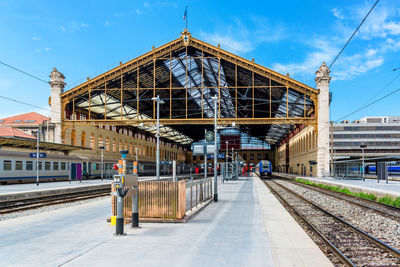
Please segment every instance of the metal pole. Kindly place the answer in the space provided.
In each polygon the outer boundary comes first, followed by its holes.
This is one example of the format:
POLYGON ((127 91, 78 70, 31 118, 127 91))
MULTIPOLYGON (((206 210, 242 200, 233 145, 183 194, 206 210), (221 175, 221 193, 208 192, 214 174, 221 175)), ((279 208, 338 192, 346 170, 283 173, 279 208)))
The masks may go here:
MULTIPOLYGON (((204 158, 204 178, 207 178, 208 167, 207 162, 207 140, 205 140, 205 147, 204 151, 205 149, 204 158)), ((207 135, 207 129, 205 129, 205 138, 207 135)))
POLYGON ((364 167, 365 169, 364 164, 365 164, 364 159, 364 147, 362 147, 362 180, 365 181, 365 176, 364 167))
POLYGON ((160 166, 159 143, 159 109, 159 96, 157 96, 157 130, 157 143, 156 160, 156 176, 159 181, 160 178, 160 166))
POLYGON ((214 202, 218 202, 217 180, 217 104, 218 98, 215 96, 212 98, 214 102, 214 202))
POLYGON ((103 154, 104 150, 104 146, 101 150, 101 179, 103 182, 104 174, 104 152, 103 154))
POLYGON ((139 223, 138 206, 138 201, 139 187, 134 185, 133 187, 132 198, 132 219, 131 226, 135 228, 139 227, 139 223))
POLYGON ((334 163, 333 165, 334 160, 333 149, 334 149, 333 147, 334 143, 333 134, 333 123, 331 120, 330 124, 330 128, 331 143, 330 155, 331 153, 331 165, 330 163, 331 170, 331 174, 330 172, 331 177, 334 177, 334 163))
POLYGON ((157 102, 157 119, 156 117, 157 123, 156 124, 157 131, 156 135, 157 139, 156 160, 156 176, 159 181, 160 177, 160 149, 159 138, 160 134, 159 123, 159 110, 160 104, 164 104, 164 101, 161 100, 158 94, 157 97, 153 97, 152 100, 157 102))
POLYGON ((36 161, 36 185, 39 186, 39 150, 40 142, 39 144, 40 140, 39 142, 40 136, 40 130, 38 130, 37 133, 37 144, 36 161))
POLYGON ((176 182, 178 181, 176 173, 176 162, 174 159, 173 164, 173 181, 176 182))
POLYGON ((224 170, 223 180, 226 179, 227 179, 228 171, 228 146, 229 142, 227 140, 226 143, 226 156, 225 154, 226 158, 225 171, 224 170))

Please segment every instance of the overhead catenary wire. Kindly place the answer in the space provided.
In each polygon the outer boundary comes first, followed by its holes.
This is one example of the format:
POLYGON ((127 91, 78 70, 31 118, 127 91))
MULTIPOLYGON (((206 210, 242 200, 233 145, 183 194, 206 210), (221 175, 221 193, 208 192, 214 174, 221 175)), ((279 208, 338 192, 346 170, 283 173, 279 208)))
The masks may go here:
POLYGON ((34 75, 20 69, 10 65, 1 61, 0 60, 0 64, 1 64, 5 66, 15 70, 26 75, 31 77, 44 83, 48 84, 48 81, 46 81, 34 75))
POLYGON ((358 31, 367 18, 375 7, 378 4, 379 0, 377 0, 366 15, 356 29, 352 34, 348 40, 340 51, 334 59, 330 64, 328 67, 330 69, 339 57, 350 42, 358 31))

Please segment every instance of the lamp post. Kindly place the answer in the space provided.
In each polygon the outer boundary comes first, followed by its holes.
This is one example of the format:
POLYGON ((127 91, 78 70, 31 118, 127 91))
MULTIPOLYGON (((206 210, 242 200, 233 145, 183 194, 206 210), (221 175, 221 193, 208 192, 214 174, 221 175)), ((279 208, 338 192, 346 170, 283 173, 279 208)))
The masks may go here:
POLYGON ((101 181, 103 181, 104 175, 104 148, 105 148, 103 143, 101 144, 103 145, 98 148, 101 149, 101 181))
POLYGON ((159 138, 160 134, 159 119, 159 110, 160 104, 164 104, 165 103, 164 101, 160 99, 159 95, 156 96, 158 97, 153 97, 152 100, 157 102, 157 121, 156 125, 157 131, 156 136, 157 140, 156 159, 156 177, 158 181, 160 178, 160 149, 159 138))
POLYGON ((365 169, 364 154, 364 150, 367 146, 367 144, 366 146, 362 140, 362 144, 361 142, 360 148, 362 149, 362 180, 365 181, 365 169))
POLYGON ((217 182, 217 107, 218 97, 214 96, 213 95, 212 99, 214 103, 214 202, 218 202, 217 182))

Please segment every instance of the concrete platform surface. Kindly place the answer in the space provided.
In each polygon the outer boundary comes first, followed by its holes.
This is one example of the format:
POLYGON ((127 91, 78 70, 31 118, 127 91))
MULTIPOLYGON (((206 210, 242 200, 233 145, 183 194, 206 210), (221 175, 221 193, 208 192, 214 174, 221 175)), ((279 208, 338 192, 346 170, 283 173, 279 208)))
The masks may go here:
POLYGON ((132 229, 126 224, 127 237, 113 237, 114 227, 105 222, 111 211, 109 198, 69 207, 12 219, 0 221, 0 266, 117 266, 128 264, 138 266, 331 266, 320 250, 306 237, 308 237, 267 189, 257 178, 248 177, 218 185, 220 202, 212 203, 186 224, 160 224, 142 223, 140 229, 132 229))

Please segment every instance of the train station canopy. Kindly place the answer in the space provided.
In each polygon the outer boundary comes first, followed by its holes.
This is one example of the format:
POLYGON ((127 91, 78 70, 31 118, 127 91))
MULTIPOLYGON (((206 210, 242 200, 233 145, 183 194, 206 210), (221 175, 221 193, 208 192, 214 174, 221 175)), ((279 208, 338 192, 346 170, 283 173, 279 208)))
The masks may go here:
MULTIPOLYGON (((15 148, 36 149, 37 147, 37 140, 18 138, 14 138, 0 137, 0 147, 11 147, 15 148)), ((49 142, 45 142, 41 141, 40 140, 39 145, 40 150, 51 151, 59 151, 64 153, 67 154, 70 152, 77 150, 90 150, 90 148, 60 144, 49 142)))
POLYGON ((163 101, 160 107, 161 136, 181 144, 189 144, 204 138, 204 129, 213 129, 214 117, 214 96, 217 103, 217 117, 218 125, 233 125, 244 132, 272 144, 278 144, 295 125, 317 125, 317 100, 318 90, 272 70, 224 50, 219 46, 214 46, 193 37, 184 29, 180 37, 141 56, 120 65, 67 91, 62 94, 63 125, 127 125, 135 127, 141 126, 155 134, 154 126, 157 118, 156 102, 151 99, 158 95, 163 101))

